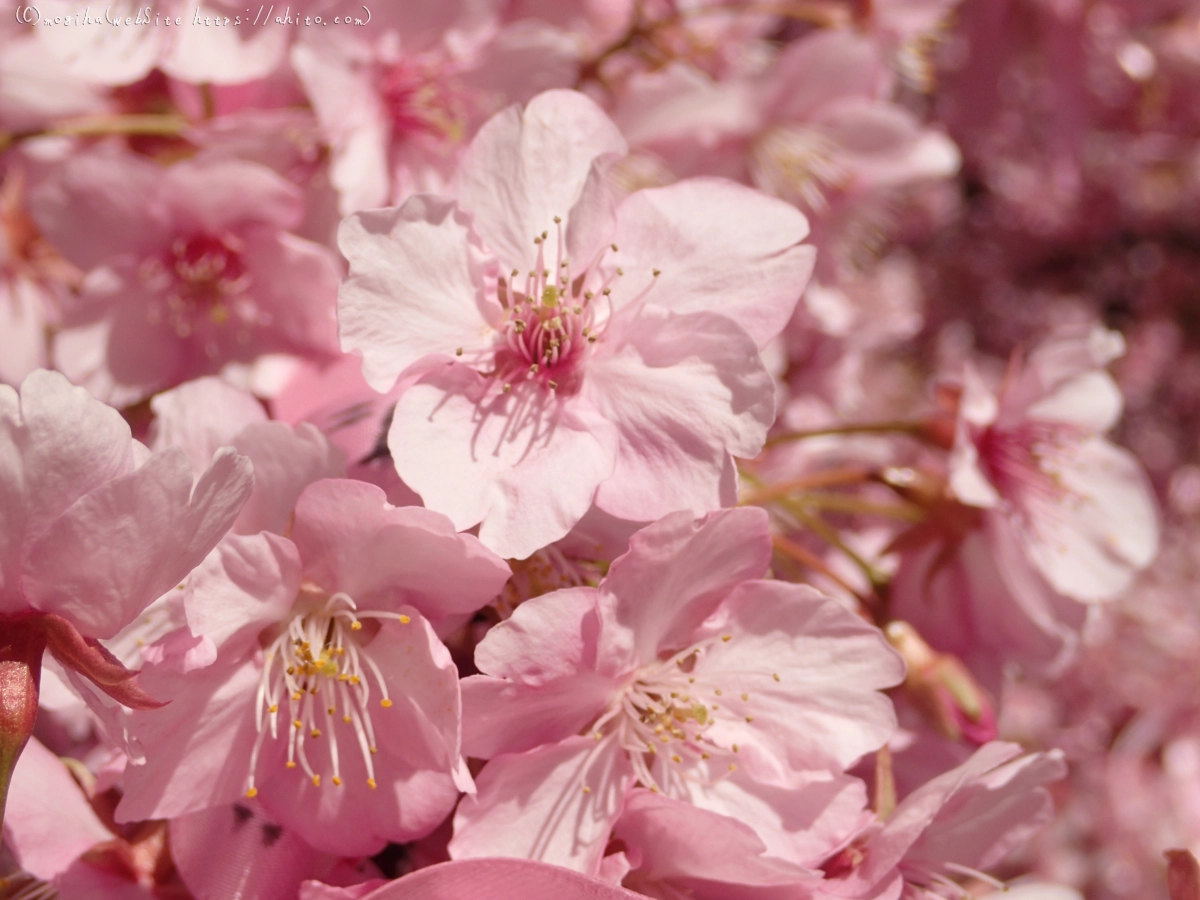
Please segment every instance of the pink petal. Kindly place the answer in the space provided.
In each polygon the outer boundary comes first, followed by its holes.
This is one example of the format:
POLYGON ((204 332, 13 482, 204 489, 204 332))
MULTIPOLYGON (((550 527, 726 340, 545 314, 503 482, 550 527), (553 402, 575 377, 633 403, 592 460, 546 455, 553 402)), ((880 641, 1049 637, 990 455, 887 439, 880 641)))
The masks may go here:
POLYGON ((238 533, 251 534, 266 531, 282 534, 288 526, 301 494, 311 483, 345 474, 344 456, 315 426, 305 423, 290 427, 279 422, 263 422, 243 428, 230 443, 253 463, 254 471, 254 491, 239 515, 234 527, 238 533))
POLYGON ((96 844, 113 839, 112 835, 97 817, 87 799, 64 764, 36 739, 31 738, 18 758, 8 790, 4 818, 4 842, 14 853, 21 868, 45 881, 49 881, 70 867, 76 858, 96 844))
MULTIPOLYGON (((153 695, 173 698, 171 703, 159 710, 133 713, 130 729, 146 753, 146 759, 125 768, 125 792, 116 813, 118 821, 135 821, 153 818, 170 818, 240 799, 246 789, 251 751, 255 738, 255 697, 261 666, 249 661, 219 662, 209 667, 181 674, 151 667, 143 670, 140 677, 143 687, 153 695)), ((267 741, 263 749, 279 769, 283 768, 283 752, 267 741)), ((260 767, 272 762, 264 758, 260 767)))
POLYGON ((729 455, 749 458, 758 455, 774 417, 775 383, 761 362, 753 342, 730 319, 711 313, 673 315, 651 307, 642 309, 632 321, 613 320, 604 341, 612 343, 589 360, 584 395, 594 408, 619 431, 617 470, 598 487, 595 504, 614 516, 639 521, 653 520, 683 507, 697 515, 734 503, 736 479, 729 455))
POLYGON ((36 608, 66 616, 86 634, 104 638, 114 634, 156 598, 175 586, 199 563, 228 529, 251 491, 252 479, 250 462, 228 449, 220 451, 192 490, 191 469, 182 451, 171 447, 129 475, 111 480, 78 501, 29 547, 29 560, 23 581, 27 597, 36 608))
POLYGON ((757 779, 785 786, 794 773, 817 770, 840 771, 888 741, 897 726, 891 700, 879 691, 902 682, 906 666, 879 631, 834 601, 805 586, 775 581, 757 581, 740 585, 726 601, 727 617, 718 627, 731 638, 714 642, 696 663, 696 676, 723 686, 722 712, 735 714, 715 718, 709 734, 721 747, 739 743, 757 779))
POLYGON ((247 800, 177 817, 170 822, 171 858, 190 894, 197 900, 224 900, 231 897, 243 897, 255 900, 295 900, 303 880, 324 875, 335 865, 336 857, 316 851, 292 831, 267 816, 259 803, 247 800))
POLYGON ((791 205, 734 182, 713 178, 692 178, 671 186, 636 191, 618 207, 616 238, 619 251, 607 258, 610 266, 620 265, 625 274, 615 284, 612 297, 618 306, 646 290, 646 302, 678 313, 717 312, 739 324, 760 348, 782 331, 811 277, 816 255, 814 246, 801 244, 810 231, 806 217, 791 205))
POLYGON ((567 534, 589 509, 598 484, 611 474, 616 452, 616 435, 612 425, 579 396, 563 398, 531 382, 518 382, 508 394, 497 393, 485 378, 466 366, 452 365, 431 371, 398 400, 388 443, 401 478, 420 495, 426 506, 448 515, 458 530, 480 524, 480 541, 503 557, 523 558, 567 534))
POLYGON ((1034 522, 1026 541, 1033 563, 1059 593, 1084 601, 1108 599, 1124 591, 1137 572, 1151 563, 1159 548, 1160 525, 1153 489, 1142 467, 1130 453, 1097 436, 1081 444, 1057 474, 1066 495, 1049 513, 1034 522))
POLYGON ((516 268, 524 272, 533 266, 537 256, 533 238, 554 228, 554 216, 566 219, 579 198, 594 161, 603 164, 627 153, 625 139, 596 103, 577 91, 553 90, 538 95, 523 108, 511 106, 485 123, 466 151, 455 178, 454 192, 463 208, 473 214, 476 227, 486 246, 496 254, 504 271, 516 268))
POLYGON ((614 561, 601 588, 617 598, 616 617, 636 638, 636 658, 643 662, 657 659, 660 651, 684 648, 691 642, 696 629, 742 581, 765 575, 772 553, 767 514, 760 509, 750 507, 718 512, 696 522, 685 512, 672 514, 632 536, 629 552, 614 561))
POLYGON ((246 425, 267 422, 268 416, 261 403, 251 395, 216 377, 200 378, 154 396, 150 404, 155 416, 149 445, 153 451, 176 445, 184 450, 192 464, 193 472, 198 475, 209 465, 213 456, 220 447, 232 444, 233 439, 246 425))
POLYGON ((737 897, 737 886, 791 886, 798 892, 804 883, 820 880, 820 874, 763 855, 767 849, 749 823, 642 789, 633 789, 612 836, 640 854, 642 861, 633 877, 626 880, 634 886, 644 883, 664 882, 699 898, 737 897))
POLYGON ((409 603, 436 622, 452 615, 473 613, 498 594, 511 573, 507 565, 472 536, 457 534, 448 518, 427 508, 390 506, 381 488, 353 480, 333 479, 313 483, 298 499, 291 537, 302 555, 305 575, 323 587, 348 593, 362 609, 390 609, 409 603))
POLYGON ((499 306, 485 293, 484 280, 489 261, 465 214, 451 201, 417 194, 400 207, 354 213, 340 224, 337 244, 350 263, 350 273, 338 292, 339 325, 343 350, 362 353, 365 379, 378 391, 388 391, 402 372, 431 353, 451 357, 460 349, 473 354, 491 348, 491 324, 498 320, 499 306))
POLYGON ((516 859, 472 859, 439 864, 404 877, 367 896, 369 900, 460 900, 464 898, 485 897, 489 900, 541 900, 546 897, 555 900, 637 900, 640 895, 553 865, 516 859))
POLYGON ((478 793, 459 802, 449 854, 455 859, 503 856, 550 862, 590 874, 597 872, 613 823, 621 810, 625 795, 634 778, 624 750, 612 738, 599 742, 588 736, 573 736, 557 744, 546 745, 526 753, 500 756, 489 762, 477 779, 478 793))
POLYGON ((283 620, 291 611, 300 587, 300 557, 293 543, 273 533, 250 535, 228 535, 190 575, 184 600, 188 627, 194 635, 206 637, 231 657, 240 657, 257 649, 259 633, 269 625, 283 620))

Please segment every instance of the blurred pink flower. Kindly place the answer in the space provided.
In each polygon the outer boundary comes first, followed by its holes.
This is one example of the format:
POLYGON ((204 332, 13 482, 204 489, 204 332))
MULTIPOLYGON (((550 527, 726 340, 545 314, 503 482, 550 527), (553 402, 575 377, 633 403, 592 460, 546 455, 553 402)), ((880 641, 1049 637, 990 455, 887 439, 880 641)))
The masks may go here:
POLYGON ((300 221, 303 206, 300 191, 263 166, 220 157, 198 157, 166 167, 108 147, 73 155, 39 189, 32 202, 34 216, 51 243, 86 274, 78 300, 72 305, 54 342, 54 360, 67 375, 103 399, 122 407, 159 391, 233 363, 251 363, 262 355, 283 353, 319 357, 336 352, 334 305, 339 268, 329 250, 287 232, 300 221))
POLYGON ((468 149, 454 183, 455 200, 419 195, 398 208, 354 214, 341 226, 340 245, 352 268, 338 299, 343 348, 363 353, 366 380, 381 392, 403 382, 388 441, 398 472, 429 507, 447 513, 459 529, 479 524, 481 541, 505 556, 522 558, 566 534, 593 504, 621 518, 645 521, 684 507, 698 514, 734 502, 736 475, 731 456, 751 457, 759 451, 774 413, 774 388, 758 350, 783 328, 812 268, 812 249, 798 244, 808 232, 804 217, 787 205, 726 181, 699 179, 635 194, 614 208, 602 175, 608 163, 625 152, 624 140, 596 105, 577 93, 552 91, 490 119, 468 149))

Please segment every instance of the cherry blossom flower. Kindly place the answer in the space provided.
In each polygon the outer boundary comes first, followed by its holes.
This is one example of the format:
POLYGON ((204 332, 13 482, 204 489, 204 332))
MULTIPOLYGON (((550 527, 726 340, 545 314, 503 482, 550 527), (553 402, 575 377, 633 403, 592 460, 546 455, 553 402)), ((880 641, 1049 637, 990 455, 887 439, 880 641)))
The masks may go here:
POLYGON ((346 855, 376 853, 388 840, 403 841, 430 832, 451 810, 458 791, 472 786, 459 752, 459 693, 457 673, 433 626, 472 612, 493 597, 508 576, 508 568, 470 536, 456 535, 446 518, 423 508, 392 508, 376 486, 337 479, 315 482, 300 495, 285 538, 272 532, 227 537, 189 581, 184 603, 189 627, 159 641, 159 662, 142 670, 147 691, 180 695, 168 708, 134 717, 131 729, 146 755, 126 773, 127 789, 118 814, 123 818, 170 817, 230 802, 240 796, 259 802, 274 818, 315 848, 346 855), (196 669, 195 647, 210 646, 209 664, 196 669))
POLYGON ((437 191, 444 187, 469 139, 485 118, 512 102, 524 102, 543 90, 570 85, 576 75, 576 42, 569 36, 543 22, 529 20, 501 25, 482 15, 479 6, 451 2, 401 4, 376 13, 369 30, 305 31, 293 52, 293 63, 333 149, 330 177, 338 191, 343 214, 399 202, 415 191, 437 191))
POLYGON ((34 216, 53 245, 87 273, 78 300, 67 313, 54 344, 54 359, 67 375, 105 400, 122 406, 144 399, 157 391, 235 363, 248 364, 266 354, 290 353, 318 357, 335 351, 333 305, 339 269, 328 250, 288 233, 303 214, 299 191, 263 166, 219 157, 198 157, 166 167, 108 148, 72 156, 32 200, 34 216))
POLYGON ((615 127, 592 102, 576 93, 551 91, 489 120, 469 147, 454 180, 454 199, 417 195, 398 208, 354 214, 341 227, 339 243, 352 268, 338 299, 343 349, 363 353, 366 380, 382 392, 404 379, 388 442, 398 473, 429 507, 446 513, 459 529, 479 524, 481 541, 503 555, 521 558, 566 534, 592 504, 618 517, 646 522, 683 507, 697 514, 734 502, 736 475, 731 456, 752 456, 760 449, 774 412, 773 385, 757 350, 782 329, 812 268, 812 249, 798 244, 808 231, 804 217, 787 205, 731 183, 702 179, 633 194, 614 209, 602 172, 626 147, 615 127))
POLYGON ((949 488, 958 503, 941 507, 933 527, 921 525, 898 542, 903 551, 893 587, 894 614, 911 622, 936 645, 966 656, 975 654, 1016 661, 1039 668, 1059 665, 1071 654, 1087 610, 1083 603, 1107 600, 1120 593, 1157 552, 1159 533, 1157 508, 1147 479, 1134 458, 1102 437, 1118 417, 1122 402, 1116 385, 1102 367, 1121 352, 1123 344, 1118 334, 1096 329, 1086 336, 1059 338, 1035 349, 1024 364, 1016 362, 997 398, 970 369, 966 375, 950 464, 949 488))
POLYGON ((799 786, 820 782, 828 795, 852 797, 853 786, 838 773, 887 739, 895 725, 891 704, 876 691, 903 678, 903 665, 876 630, 810 588, 762 580, 770 554, 766 515, 758 509, 717 512, 697 524, 687 513, 676 513, 638 533, 598 588, 572 588, 528 600, 478 644, 475 663, 484 674, 464 680, 464 751, 491 760, 478 778, 479 793, 460 803, 450 850, 453 858, 501 855, 540 859, 595 873, 612 825, 635 784, 729 815, 761 817, 761 834, 775 855, 807 856, 812 838, 789 831, 807 797, 799 786))

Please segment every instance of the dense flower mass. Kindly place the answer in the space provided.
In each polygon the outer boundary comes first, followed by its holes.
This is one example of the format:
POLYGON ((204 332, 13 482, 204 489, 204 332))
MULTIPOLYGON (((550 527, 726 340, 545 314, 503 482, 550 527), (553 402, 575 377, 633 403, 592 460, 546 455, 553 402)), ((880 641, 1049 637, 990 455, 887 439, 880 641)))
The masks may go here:
POLYGON ((375 5, 326 0, 254 8, 213 0, 86 7, 47 0, 0 19, 0 900, 1149 900, 1200 900, 1200 428, 1200 218, 1200 13, 1187 0, 410 0, 375 5))

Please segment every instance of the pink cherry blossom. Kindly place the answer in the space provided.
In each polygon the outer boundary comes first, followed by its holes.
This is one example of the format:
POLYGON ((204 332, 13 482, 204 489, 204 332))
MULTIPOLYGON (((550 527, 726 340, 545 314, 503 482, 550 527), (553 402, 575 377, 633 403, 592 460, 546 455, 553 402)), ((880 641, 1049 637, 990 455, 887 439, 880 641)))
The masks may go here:
POLYGON ((764 836, 774 853, 805 857, 812 838, 788 832, 791 811, 779 795, 816 779, 842 792, 837 773, 888 738, 895 724, 890 702, 875 691, 901 680, 904 666, 873 629, 809 587, 757 580, 764 574, 770 551, 766 517, 760 510, 718 512, 697 523, 686 513, 673 514, 637 534, 598 588, 572 588, 530 599, 487 635, 475 652, 480 674, 464 681, 466 753, 492 759, 478 778, 479 793, 460 803, 450 850, 453 858, 499 855, 540 859, 595 873, 611 828, 635 783, 726 815, 762 814, 764 836))
POLYGON ((575 78, 576 43, 569 36, 542 22, 528 20, 501 26, 481 14, 481 7, 450 2, 401 4, 380 13, 367 31, 305 31, 293 54, 294 64, 334 153, 330 174, 344 214, 399 202, 415 191, 438 191, 444 187, 468 141, 485 118, 510 103, 526 101, 540 91, 569 85, 575 78), (430 17, 437 17, 440 34, 432 33, 430 17))
POLYGON ((249 364, 264 354, 285 353, 318 356, 334 351, 334 299, 339 269, 329 251, 287 232, 303 215, 299 191, 262 166, 221 157, 197 157, 167 168, 108 147, 71 157, 33 200, 34 215, 47 237, 69 260, 87 272, 79 298, 69 311, 54 343, 54 359, 67 375, 107 401, 123 406, 194 377, 218 371, 230 364, 249 364))
POLYGON ((1121 592, 1154 557, 1159 543, 1158 513, 1147 479, 1134 458, 1101 436, 1112 427, 1121 412, 1121 393, 1103 367, 1123 352, 1124 344, 1118 333, 1097 329, 1086 335, 1064 337, 1040 345, 1025 363, 1015 362, 998 397, 994 396, 970 370, 965 380, 958 427, 951 463, 950 486, 955 496, 964 503, 1005 516, 1014 526, 1023 550, 1038 571, 1056 591, 1082 601, 1106 600, 1121 592))
POLYGON ((340 245, 352 268, 338 299, 343 348, 363 353, 366 379, 380 392, 405 379, 388 438, 397 471, 429 507, 446 513, 459 529, 479 524, 481 540, 505 556, 522 558, 567 533, 593 504, 624 519, 649 520, 683 507, 698 513, 732 503, 736 479, 731 457, 755 455, 773 416, 773 387, 757 351, 783 327, 812 267, 812 251, 798 244, 808 231, 804 217, 788 206, 727 182, 701 179, 634 194, 615 208, 602 178, 605 166, 625 151, 624 140, 598 107, 577 93, 551 91, 491 119, 471 144, 455 177, 454 199, 417 195, 398 208, 355 214, 340 229, 340 245))
POLYGON ((950 462, 949 489, 961 505, 943 509, 939 526, 921 526, 901 541, 901 564, 893 586, 894 614, 908 620, 940 648, 993 660, 1010 659, 1036 668, 1060 666, 1072 653, 1087 610, 1083 603, 1109 599, 1121 592, 1157 552, 1159 537, 1158 512, 1145 475, 1132 456, 1103 438, 1120 412, 1120 394, 1104 367, 1124 346, 1117 334, 1097 329, 1084 336, 1059 338, 1035 348, 1026 362, 1013 364, 998 397, 969 369, 966 375, 950 462))
POLYGON ((507 567, 470 537, 456 535, 446 518, 425 509, 391 507, 374 485, 329 479, 311 485, 300 495, 285 538, 271 532, 228 537, 189 581, 185 604, 188 628, 161 640, 161 662, 143 669, 144 684, 150 692, 179 693, 179 701, 153 715, 135 717, 131 727, 146 757, 127 771, 127 789, 119 813, 124 818, 175 816, 245 797, 259 801, 274 819, 316 848, 344 855, 374 853, 388 840, 408 840, 432 830, 451 809, 459 790, 472 786, 459 752, 458 675, 433 626, 474 611, 497 592, 508 575, 507 567), (199 669, 189 652, 199 644, 213 647, 214 661, 199 669))

